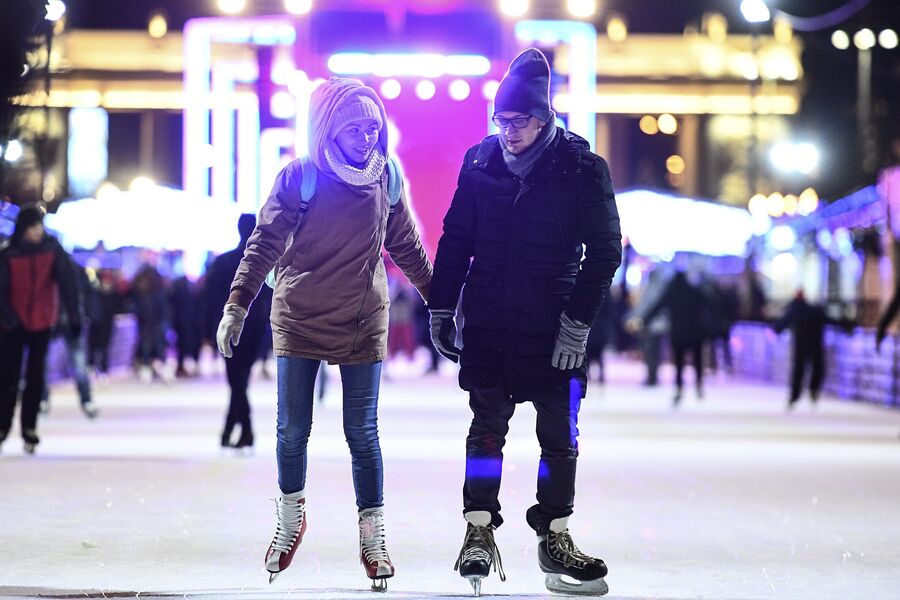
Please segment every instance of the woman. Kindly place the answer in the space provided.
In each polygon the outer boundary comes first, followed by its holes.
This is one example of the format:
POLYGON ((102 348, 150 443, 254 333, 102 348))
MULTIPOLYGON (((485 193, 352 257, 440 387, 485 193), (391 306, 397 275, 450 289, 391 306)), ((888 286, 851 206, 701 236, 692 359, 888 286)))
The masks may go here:
POLYGON ((384 590, 394 571, 386 549, 383 516, 383 469, 377 431, 377 404, 382 363, 386 353, 389 302, 382 246, 422 296, 426 299, 433 269, 422 247, 412 214, 403 193, 393 208, 390 201, 386 117, 383 105, 375 91, 354 80, 333 78, 313 91, 310 108, 309 159, 317 170, 315 191, 300 222, 301 181, 304 170, 300 159, 291 163, 280 173, 260 215, 234 279, 217 335, 219 348, 225 356, 231 356, 230 344, 237 344, 247 310, 270 269, 278 265, 271 316, 278 379, 277 458, 281 493, 277 501, 276 533, 264 559, 271 581, 289 565, 307 527, 305 508, 306 447, 311 428, 314 382, 322 360, 340 365, 344 399, 343 411, 344 429, 352 457, 353 481, 359 513, 360 557, 374 589, 384 590))

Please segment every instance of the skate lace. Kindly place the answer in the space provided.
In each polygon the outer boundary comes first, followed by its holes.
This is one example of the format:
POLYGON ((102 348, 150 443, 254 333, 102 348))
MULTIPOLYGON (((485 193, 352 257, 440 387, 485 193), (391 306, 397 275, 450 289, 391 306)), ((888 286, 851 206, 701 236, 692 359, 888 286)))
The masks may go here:
POLYGON ((301 528, 305 514, 305 502, 295 501, 285 501, 283 498, 275 499, 276 505, 276 531, 272 546, 274 550, 284 553, 289 552, 295 541, 301 528))
POLYGON ((562 562, 565 567, 572 567, 581 568, 585 567, 587 563, 595 561, 594 559, 580 551, 575 544, 567 529, 561 532, 549 532, 548 549, 552 557, 562 562))
POLYGON ((372 563, 382 561, 389 561, 389 558, 386 546, 383 514, 376 512, 365 516, 359 521, 360 539, 360 545, 363 555, 368 562, 372 563))
POLYGON ((493 565, 493 570, 498 573, 502 582, 506 580, 501 557, 493 536, 493 526, 483 526, 469 525, 464 542, 453 569, 458 570, 461 563, 470 560, 483 560, 493 565))

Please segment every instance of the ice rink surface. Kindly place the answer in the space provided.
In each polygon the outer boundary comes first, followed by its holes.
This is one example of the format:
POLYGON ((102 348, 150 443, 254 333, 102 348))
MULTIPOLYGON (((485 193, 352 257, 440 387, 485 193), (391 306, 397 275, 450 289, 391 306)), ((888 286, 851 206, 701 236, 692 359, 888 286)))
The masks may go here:
MULTIPOLYGON (((581 410, 577 497, 571 530, 579 548, 606 560, 611 600, 659 600, 892 600, 900 597, 900 412, 824 398, 814 410, 805 399, 792 414, 785 411, 786 389, 713 377, 702 402, 689 393, 678 411, 671 408, 671 388, 641 389, 639 367, 618 360, 608 367, 612 384, 592 386, 581 410)), ((89 422, 78 410, 71 384, 54 388, 52 412, 40 424, 41 443, 35 456, 24 456, 17 428, 0 453, 0 597, 95 598, 374 598, 358 560, 357 521, 347 448, 342 434, 339 385, 336 377, 314 417, 307 488, 309 529, 291 568, 270 586, 261 564, 272 535, 276 481, 274 454, 274 382, 256 378, 252 387, 257 447, 253 457, 223 456, 217 445, 228 393, 220 376, 163 385, 121 380, 96 388, 100 418, 89 422)), ((397 570, 385 598, 470 597, 472 588, 452 570, 464 533, 460 501, 469 410, 451 372, 425 378, 399 367, 382 388, 380 413, 389 549, 397 570)), ((537 563, 534 535, 524 522, 525 509, 533 503, 538 460, 533 408, 523 404, 511 423, 501 496, 506 522, 495 535, 509 580, 503 583, 494 574, 482 584, 484 595, 508 598, 548 598, 537 563)))

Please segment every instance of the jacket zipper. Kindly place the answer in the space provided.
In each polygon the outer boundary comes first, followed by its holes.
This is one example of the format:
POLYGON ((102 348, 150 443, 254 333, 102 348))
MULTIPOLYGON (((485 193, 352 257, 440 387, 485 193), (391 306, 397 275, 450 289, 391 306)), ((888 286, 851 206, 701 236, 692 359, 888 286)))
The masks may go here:
POLYGON ((35 323, 35 317, 34 312, 36 292, 37 283, 35 261, 35 257, 34 255, 29 258, 31 269, 31 281, 29 311, 28 309, 31 324, 35 323))
MULTIPOLYGON (((360 319, 369 291, 374 287, 374 275, 377 268, 379 254, 381 251, 384 241, 380 226, 376 239, 376 252, 375 256, 370 262, 369 275, 367 285, 357 313, 355 328, 355 334, 351 349, 351 353, 355 353, 358 347, 356 347, 361 327, 366 321, 360 319)), ((379 223, 381 223, 381 218, 383 215, 379 212, 379 223)), ((386 229, 386 222, 384 225, 386 229)))

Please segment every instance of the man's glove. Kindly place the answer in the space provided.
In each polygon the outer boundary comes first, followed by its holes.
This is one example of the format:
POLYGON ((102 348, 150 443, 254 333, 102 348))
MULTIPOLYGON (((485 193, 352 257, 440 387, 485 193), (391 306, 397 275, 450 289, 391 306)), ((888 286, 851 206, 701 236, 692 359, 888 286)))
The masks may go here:
POLYGON ((430 325, 431 339, 434 346, 440 354, 455 363, 459 361, 461 350, 455 346, 457 334, 457 330, 455 322, 455 310, 451 309, 436 309, 429 311, 430 315, 430 325))
POLYGON ((236 304, 229 303, 224 306, 223 312, 223 316, 218 326, 217 335, 217 345, 220 352, 225 358, 232 358, 232 345, 236 346, 239 342, 245 319, 248 311, 244 308, 236 304))
POLYGON ((587 339, 590 331, 590 326, 585 325, 571 319, 563 312, 560 317, 560 323, 551 363, 556 369, 567 370, 580 367, 585 359, 587 339))

